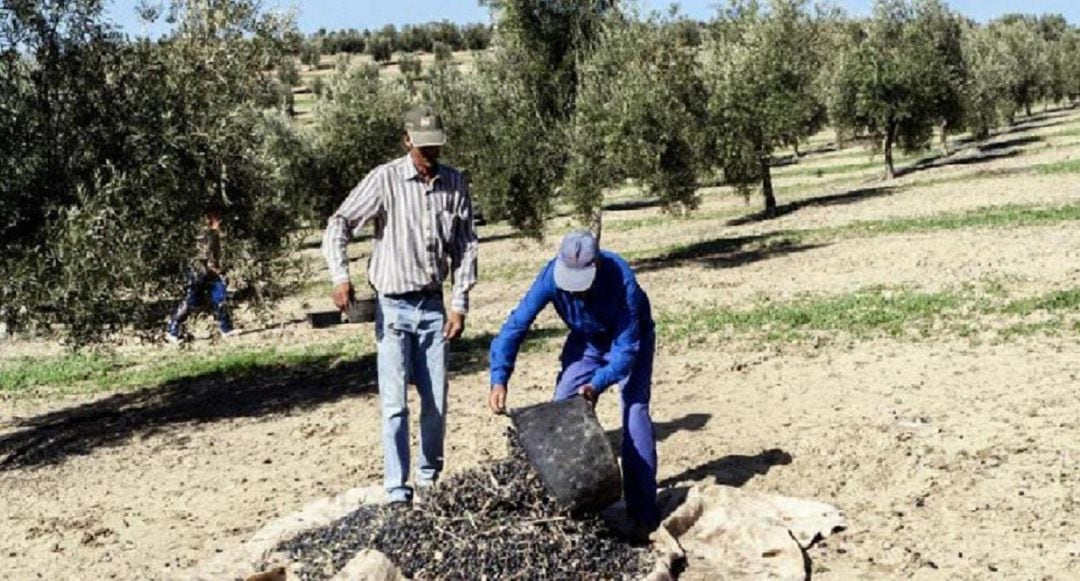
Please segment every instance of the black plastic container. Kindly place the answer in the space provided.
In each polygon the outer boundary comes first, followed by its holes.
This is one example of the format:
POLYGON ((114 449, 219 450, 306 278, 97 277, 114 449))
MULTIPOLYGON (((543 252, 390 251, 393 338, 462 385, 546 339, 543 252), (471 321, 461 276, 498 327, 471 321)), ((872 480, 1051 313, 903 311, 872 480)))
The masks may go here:
POLYGON ((342 313, 337 309, 332 311, 328 311, 308 312, 307 314, 309 323, 312 328, 325 328, 342 323, 342 313))
POLYGON ((519 440, 530 462, 538 472, 549 494, 559 503, 576 512, 598 511, 621 498, 621 476, 616 458, 591 405, 579 396, 565 401, 544 403, 512 411, 511 418, 519 440))
POLYGON ((345 314, 346 320, 350 323, 373 322, 375 319, 376 299, 372 298, 367 298, 363 299, 358 299, 351 301, 345 314))

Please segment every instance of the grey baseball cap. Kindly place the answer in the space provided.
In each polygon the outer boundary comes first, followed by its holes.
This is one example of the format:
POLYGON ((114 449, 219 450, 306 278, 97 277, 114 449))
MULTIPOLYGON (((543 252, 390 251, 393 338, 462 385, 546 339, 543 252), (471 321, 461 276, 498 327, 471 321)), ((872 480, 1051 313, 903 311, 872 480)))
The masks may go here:
POLYGON ((446 144, 446 137, 441 116, 430 106, 423 105, 409 109, 404 118, 404 127, 413 145, 417 147, 442 146, 446 144))
POLYGON ((559 289, 570 292, 581 292, 587 290, 591 287, 596 275, 596 262, 599 252, 597 241, 592 234, 586 231, 572 231, 563 238, 556 260, 554 270, 554 277, 556 285, 559 289))

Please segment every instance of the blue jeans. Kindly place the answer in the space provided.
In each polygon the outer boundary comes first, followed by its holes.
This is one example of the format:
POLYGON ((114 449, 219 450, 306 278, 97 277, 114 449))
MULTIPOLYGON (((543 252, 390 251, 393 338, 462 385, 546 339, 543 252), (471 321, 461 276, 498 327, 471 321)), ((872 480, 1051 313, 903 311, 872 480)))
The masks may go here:
MULTIPOLYGON (((621 453, 624 496, 628 512, 636 520, 649 527, 656 527, 661 519, 656 500, 657 486, 656 477, 658 464, 653 426, 649 411, 651 392, 651 379, 655 349, 655 334, 650 332, 642 335, 640 349, 630 375, 619 385, 622 413, 622 438, 621 453)), ((589 383, 596 370, 606 364, 606 350, 571 335, 564 346, 561 357, 562 368, 556 387, 555 400, 564 400, 575 396, 580 387, 589 383)))
POLYGON ((214 274, 190 271, 187 276, 187 282, 184 301, 178 306, 170 320, 168 327, 168 333, 174 336, 180 336, 182 328, 190 314, 202 304, 210 303, 221 332, 226 333, 232 330, 232 323, 226 302, 227 296, 227 288, 224 280, 214 274))
POLYGON ((376 329, 379 395, 382 418, 382 439, 384 455, 384 483, 388 501, 411 501, 413 489, 406 484, 410 466, 409 430, 406 387, 411 383, 416 385, 420 398, 420 419, 419 458, 416 479, 417 486, 427 486, 435 483, 442 471, 448 382, 447 377, 448 345, 443 336, 443 329, 446 318, 441 296, 412 294, 393 297, 379 295, 376 311, 376 329))

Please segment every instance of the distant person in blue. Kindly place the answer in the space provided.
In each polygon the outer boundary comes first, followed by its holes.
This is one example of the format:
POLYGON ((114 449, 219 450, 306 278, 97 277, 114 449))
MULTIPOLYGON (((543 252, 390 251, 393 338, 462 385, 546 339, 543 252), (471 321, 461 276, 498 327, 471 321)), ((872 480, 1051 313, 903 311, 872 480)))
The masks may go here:
POLYGON ((510 315, 490 348, 491 389, 488 407, 496 414, 505 413, 507 386, 520 347, 534 319, 550 302, 570 330, 561 354, 561 371, 558 376, 554 399, 563 400, 579 395, 595 405, 598 396, 611 386, 618 384, 622 406, 622 449, 623 489, 628 511, 639 530, 651 531, 659 524, 660 516, 656 501, 657 454, 649 407, 655 343, 655 333, 649 300, 626 261, 615 253, 599 250, 596 239, 588 232, 575 231, 563 238, 557 257, 545 266, 519 305, 510 315))

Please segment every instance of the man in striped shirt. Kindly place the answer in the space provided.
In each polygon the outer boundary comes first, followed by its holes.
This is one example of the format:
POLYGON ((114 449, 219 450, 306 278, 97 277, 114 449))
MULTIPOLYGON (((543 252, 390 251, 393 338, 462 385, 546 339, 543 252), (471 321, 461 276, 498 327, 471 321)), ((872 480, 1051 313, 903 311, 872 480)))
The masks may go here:
POLYGON ((377 294, 376 325, 378 376, 384 456, 384 481, 388 502, 411 502, 414 490, 407 485, 410 462, 406 385, 415 383, 420 396, 420 452, 415 484, 422 488, 434 484, 442 471, 447 393, 447 347, 463 332, 468 305, 468 293, 477 280, 477 241, 468 186, 459 171, 437 162, 446 140, 440 116, 429 107, 418 107, 406 113, 404 143, 409 153, 374 169, 356 186, 329 220, 322 247, 334 283, 333 300, 344 311, 353 295, 346 250, 351 232, 371 223, 375 231, 367 275, 377 294), (442 287, 449 274, 451 281, 450 313, 444 310, 442 287))

